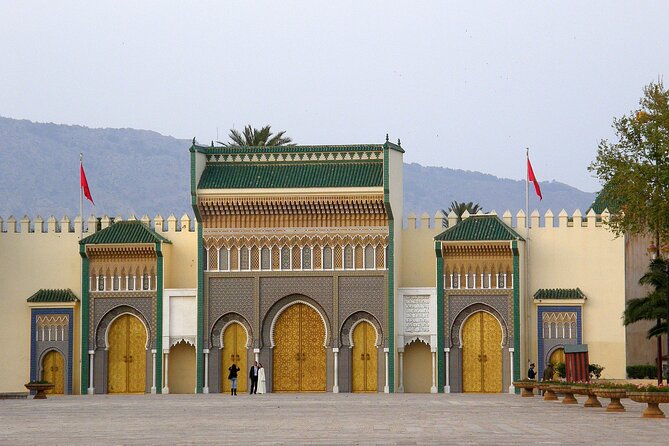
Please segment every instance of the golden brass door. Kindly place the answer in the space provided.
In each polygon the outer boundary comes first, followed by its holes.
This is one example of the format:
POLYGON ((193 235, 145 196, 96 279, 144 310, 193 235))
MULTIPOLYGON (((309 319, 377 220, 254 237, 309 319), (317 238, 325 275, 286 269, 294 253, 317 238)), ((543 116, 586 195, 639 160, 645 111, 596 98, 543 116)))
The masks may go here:
POLYGON ((563 348, 558 348, 552 352, 549 361, 554 367, 554 375, 553 380, 557 380, 560 378, 556 368, 559 363, 565 363, 565 352, 563 348))
POLYGON ((223 348, 221 351, 221 392, 228 393, 231 388, 231 382, 228 378, 229 370, 233 363, 239 368, 237 386, 238 392, 245 392, 247 389, 247 378, 249 371, 247 368, 247 336, 245 331, 241 325, 237 323, 232 323, 226 327, 223 336, 223 348))
POLYGON ((108 353, 108 393, 144 393, 146 386, 146 343, 147 337, 145 328, 139 319, 134 316, 126 314, 115 320, 109 330, 108 337, 109 348, 108 353))
POLYGON ((46 391, 46 393, 53 394, 64 394, 64 356, 57 351, 53 350, 50 351, 44 356, 42 366, 42 380, 44 380, 54 384, 54 388, 50 390, 46 391))
POLYGON ((326 367, 324 342, 325 330, 321 317, 314 309, 305 304, 300 303, 291 306, 282 312, 275 325, 274 334, 275 345, 273 352, 273 388, 275 392, 326 391, 326 367))
POLYGON ((502 358, 501 347, 502 337, 501 328, 496 318, 488 313, 480 311, 469 317, 462 328, 462 379, 464 392, 484 392, 491 393, 502 391, 502 358))
POLYGON ((373 326, 369 323, 364 321, 356 325, 352 335, 353 341, 352 354, 352 392, 377 392, 377 349, 375 343, 376 334, 373 326))

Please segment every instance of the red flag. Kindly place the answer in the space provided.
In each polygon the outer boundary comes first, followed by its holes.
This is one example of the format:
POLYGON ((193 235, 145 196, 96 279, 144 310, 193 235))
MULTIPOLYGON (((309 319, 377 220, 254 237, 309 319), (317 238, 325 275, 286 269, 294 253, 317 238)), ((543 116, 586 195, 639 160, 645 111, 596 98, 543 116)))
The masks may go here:
POLYGON ((80 163, 80 186, 83 190, 83 193, 86 198, 94 204, 87 181, 83 166, 83 163, 80 163))
POLYGON ((539 183, 536 178, 533 171, 532 166, 530 162, 529 157, 527 157, 527 165, 528 171, 527 176, 528 174, 528 180, 534 183, 534 185, 535 191, 538 197, 542 200, 542 195, 539 183))

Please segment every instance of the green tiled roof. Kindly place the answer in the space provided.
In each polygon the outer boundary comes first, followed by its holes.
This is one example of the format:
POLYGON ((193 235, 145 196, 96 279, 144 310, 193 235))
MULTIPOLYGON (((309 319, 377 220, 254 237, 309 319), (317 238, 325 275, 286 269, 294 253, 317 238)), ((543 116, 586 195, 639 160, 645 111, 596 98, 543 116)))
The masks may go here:
POLYGON ((76 302, 79 300, 71 290, 72 289, 41 289, 27 299, 27 302, 38 302, 42 303, 57 302, 76 302))
POLYGON ((555 289, 539 289, 534 295, 534 299, 585 299, 585 295, 583 293, 579 288, 571 289, 564 289, 559 288, 555 289))
POLYGON ((517 240, 523 239, 512 229, 503 222, 495 215, 473 215, 463 220, 435 237, 435 240, 442 241, 494 241, 517 240))
POLYGON ((273 188, 307 188, 330 187, 383 187, 383 163, 379 161, 368 162, 335 162, 323 163, 319 162, 309 163, 296 162, 290 163, 224 163, 207 165, 201 177, 198 188, 203 189, 273 188))
POLYGON ((93 234, 81 240, 79 244, 127 244, 150 243, 170 243, 170 241, 155 232, 140 221, 120 221, 112 224, 108 227, 93 234))

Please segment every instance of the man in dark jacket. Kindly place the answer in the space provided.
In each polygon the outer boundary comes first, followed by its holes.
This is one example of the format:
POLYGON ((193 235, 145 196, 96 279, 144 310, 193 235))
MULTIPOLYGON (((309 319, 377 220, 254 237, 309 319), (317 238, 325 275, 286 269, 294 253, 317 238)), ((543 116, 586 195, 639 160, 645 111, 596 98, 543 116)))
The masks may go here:
POLYGON ((553 365, 552 363, 548 362, 543 372, 542 381, 552 381, 554 376, 554 372, 553 365))
POLYGON ((256 394, 257 390, 258 378, 258 365, 257 361, 254 361, 254 364, 250 367, 249 377, 251 381, 250 394, 256 394))

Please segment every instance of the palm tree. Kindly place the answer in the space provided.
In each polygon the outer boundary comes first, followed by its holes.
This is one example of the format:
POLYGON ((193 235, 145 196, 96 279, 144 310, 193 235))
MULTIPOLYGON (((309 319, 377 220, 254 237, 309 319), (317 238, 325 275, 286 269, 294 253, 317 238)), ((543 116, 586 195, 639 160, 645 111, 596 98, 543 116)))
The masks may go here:
POLYGON ((645 320, 656 321, 655 325, 648 330, 647 334, 647 338, 658 337, 667 333, 667 306, 666 295, 667 279, 665 270, 666 264, 663 259, 659 258, 651 261, 648 271, 640 278, 639 283, 642 285, 649 285, 653 289, 644 297, 633 299, 627 302, 623 317, 624 325, 628 325, 638 321, 645 320))
POLYGON ((228 147, 233 146, 238 146, 242 147, 249 146, 283 146, 292 145, 292 138, 288 137, 284 137, 285 131, 281 131, 274 135, 271 131, 271 126, 267 125, 258 130, 250 125, 247 125, 241 134, 237 129, 231 129, 229 134, 230 142, 226 143, 218 142, 228 147))
POLYGON ((446 218, 443 219, 443 225, 444 227, 448 226, 447 219, 448 215, 452 210, 457 216, 457 220, 459 223, 462 219, 462 216, 466 209, 470 214, 475 214, 479 211, 483 211, 483 208, 477 203, 475 204, 471 201, 466 203, 462 202, 453 201, 450 206, 447 210, 442 209, 442 213, 446 218))

